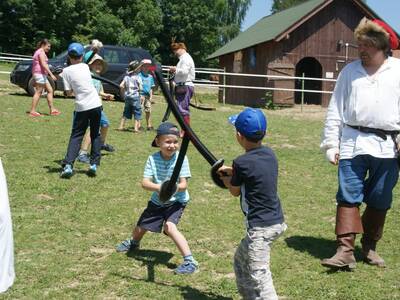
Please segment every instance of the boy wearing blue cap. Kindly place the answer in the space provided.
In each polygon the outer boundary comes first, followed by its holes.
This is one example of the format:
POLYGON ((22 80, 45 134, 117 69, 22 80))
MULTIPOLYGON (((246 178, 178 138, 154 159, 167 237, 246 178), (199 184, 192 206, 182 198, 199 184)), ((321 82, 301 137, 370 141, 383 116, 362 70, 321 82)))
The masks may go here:
POLYGON ((64 167, 60 175, 61 178, 70 178, 73 174, 73 164, 78 155, 84 135, 90 125, 90 133, 92 144, 91 150, 90 165, 88 172, 88 176, 95 176, 97 171, 97 167, 100 163, 101 153, 100 154, 101 143, 99 131, 102 107, 101 100, 92 82, 91 73, 87 64, 82 63, 84 48, 80 43, 71 43, 68 48, 68 55, 71 65, 63 69, 62 76, 64 84, 64 89, 67 95, 71 96, 75 94, 75 108, 72 129, 65 159, 64 160, 64 167))
POLYGON ((153 193, 147 207, 142 213, 132 234, 132 237, 124 241, 116 247, 117 252, 128 252, 138 248, 141 240, 147 231, 160 233, 162 231, 173 240, 177 247, 183 257, 183 263, 175 269, 175 274, 191 274, 198 271, 198 263, 193 257, 187 241, 181 232, 178 230, 177 225, 189 200, 189 194, 187 190, 188 180, 191 176, 187 157, 185 156, 181 169, 177 186, 177 192, 165 203, 161 202, 159 198, 159 194, 162 183, 171 177, 178 157, 180 131, 173 123, 165 122, 160 124, 157 130, 157 135, 151 146, 160 147, 160 151, 153 154, 148 157, 145 168, 142 182, 142 186, 145 190, 152 191, 153 193))
POLYGON ((239 114, 229 118, 229 122, 236 127, 236 138, 238 142, 244 149, 246 153, 234 159, 232 167, 222 166, 218 171, 225 185, 233 196, 240 196, 241 207, 246 219, 247 234, 242 240, 236 251, 234 258, 234 267, 236 278, 236 282, 239 292, 244 299, 278 299, 273 283, 270 268, 270 245, 276 239, 288 228, 285 223, 281 205, 277 192, 278 164, 275 154, 270 148, 262 145, 262 140, 265 135, 267 127, 267 121, 262 111, 258 109, 247 108, 239 114))

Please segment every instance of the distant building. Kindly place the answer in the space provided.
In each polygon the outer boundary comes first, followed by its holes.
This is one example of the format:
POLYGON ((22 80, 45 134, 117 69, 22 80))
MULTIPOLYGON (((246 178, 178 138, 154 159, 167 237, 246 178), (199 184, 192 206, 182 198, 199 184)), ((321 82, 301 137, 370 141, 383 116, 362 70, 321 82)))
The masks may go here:
MULTIPOLYGON (((261 74, 299 76, 318 78, 331 78, 335 79, 344 65, 358 57, 353 31, 363 17, 382 19, 361 0, 311 0, 301 4, 263 18, 231 41, 208 57, 209 59, 218 58, 220 66, 230 72, 261 74)), ((226 85, 245 85, 295 89, 301 88, 301 80, 271 79, 234 76, 226 76, 226 85)), ((226 93, 226 103, 252 106, 265 106, 265 90, 227 88, 226 93)), ((277 91, 272 91, 274 104, 288 106, 300 103, 301 99, 301 92, 277 91)), ((330 94, 312 93, 305 93, 305 103, 325 106, 329 104, 330 94)), ((334 82, 305 80, 305 89, 314 90, 333 90, 334 82)), ((400 50, 395 50, 394 56, 400 57, 400 50)))

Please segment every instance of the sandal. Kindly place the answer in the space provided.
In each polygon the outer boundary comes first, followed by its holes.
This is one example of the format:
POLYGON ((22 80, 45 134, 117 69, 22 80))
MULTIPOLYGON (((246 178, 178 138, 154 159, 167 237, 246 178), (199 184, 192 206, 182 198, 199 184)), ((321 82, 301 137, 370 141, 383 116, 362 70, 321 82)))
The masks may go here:
POLYGON ((55 109, 56 110, 54 110, 49 114, 52 116, 57 116, 61 114, 61 112, 55 109))
POLYGON ((43 116, 41 114, 35 111, 36 112, 30 112, 29 115, 31 117, 38 117, 43 116))

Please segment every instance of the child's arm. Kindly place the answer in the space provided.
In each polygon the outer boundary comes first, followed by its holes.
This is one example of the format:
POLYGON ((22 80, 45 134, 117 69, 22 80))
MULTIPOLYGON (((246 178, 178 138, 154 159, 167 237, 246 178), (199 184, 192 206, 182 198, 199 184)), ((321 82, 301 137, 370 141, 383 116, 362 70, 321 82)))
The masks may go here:
POLYGON ((231 184, 232 174, 233 169, 230 167, 223 165, 217 171, 220 176, 220 177, 224 184, 229 190, 232 195, 235 196, 235 197, 240 195, 240 186, 234 186, 231 184))
POLYGON ((120 95, 122 99, 124 98, 125 86, 125 80, 123 80, 120 84, 120 95))
POLYGON ((186 178, 184 177, 180 177, 179 180, 179 182, 177 186, 177 192, 182 192, 186 190, 188 186, 188 182, 186 178))
POLYGON ((159 184, 157 184, 151 181, 151 178, 143 178, 142 183, 142 188, 146 190, 159 193, 161 185, 159 184))

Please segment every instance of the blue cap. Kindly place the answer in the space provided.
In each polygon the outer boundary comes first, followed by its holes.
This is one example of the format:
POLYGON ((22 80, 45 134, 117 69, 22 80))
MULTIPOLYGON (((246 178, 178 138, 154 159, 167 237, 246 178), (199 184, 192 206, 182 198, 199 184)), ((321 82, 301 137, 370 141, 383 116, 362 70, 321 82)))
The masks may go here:
POLYGON ((247 138, 257 141, 261 140, 265 135, 267 128, 267 121, 265 116, 261 110, 252 108, 247 108, 239 114, 235 115, 229 117, 228 120, 231 124, 235 126, 236 130, 247 138))
MULTIPOLYGON (((162 122, 157 129, 157 134, 156 138, 159 136, 172 134, 173 135, 180 136, 180 131, 178 127, 172 123, 168 122, 162 122)), ((152 143, 153 148, 154 147, 158 147, 156 143, 156 139, 154 139, 152 143)))
POLYGON ((74 42, 75 43, 71 43, 68 47, 68 55, 76 57, 79 57, 83 55, 84 53, 84 48, 82 44, 74 42))

